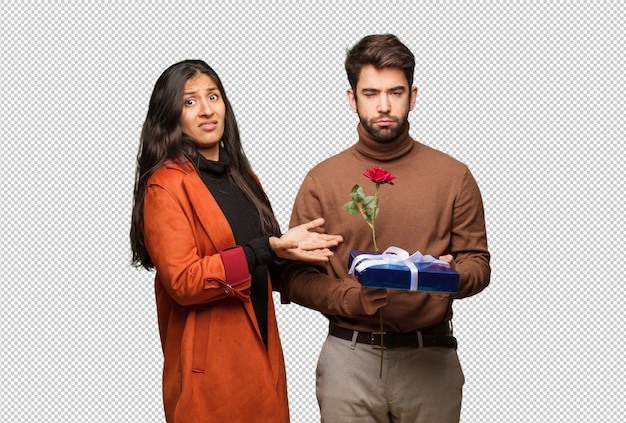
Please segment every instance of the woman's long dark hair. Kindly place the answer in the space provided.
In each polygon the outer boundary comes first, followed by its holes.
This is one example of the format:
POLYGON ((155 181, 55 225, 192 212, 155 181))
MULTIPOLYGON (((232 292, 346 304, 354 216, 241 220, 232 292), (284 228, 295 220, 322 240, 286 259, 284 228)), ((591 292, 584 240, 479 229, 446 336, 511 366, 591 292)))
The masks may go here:
POLYGON ((144 196, 148 181, 153 174, 168 161, 174 161, 186 166, 198 153, 197 146, 194 140, 182 133, 180 122, 182 112, 184 86, 187 80, 200 74, 208 75, 216 84, 225 104, 225 126, 222 140, 224 149, 231 159, 228 172, 231 179, 253 203, 258 211, 263 231, 266 235, 278 235, 279 227, 271 209, 269 200, 255 179, 252 169, 243 151, 235 116, 220 79, 215 71, 203 61, 195 60, 187 60, 175 64, 166 69, 156 82, 150 101, 146 118, 142 128, 135 178, 134 197, 130 235, 133 265, 151 269, 155 267, 146 249, 143 234, 143 214, 144 196))

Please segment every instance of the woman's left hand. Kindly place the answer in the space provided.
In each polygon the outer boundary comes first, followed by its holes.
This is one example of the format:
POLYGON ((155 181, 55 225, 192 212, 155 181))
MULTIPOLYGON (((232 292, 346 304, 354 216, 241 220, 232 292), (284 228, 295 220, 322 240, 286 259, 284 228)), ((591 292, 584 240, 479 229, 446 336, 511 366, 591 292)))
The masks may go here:
POLYGON ((312 231, 324 225, 324 218, 319 218, 290 229, 279 238, 275 237, 270 237, 270 244, 275 253, 280 257, 286 259, 313 262, 326 262, 333 252, 329 249, 336 246, 343 241, 342 235, 333 235, 312 231))

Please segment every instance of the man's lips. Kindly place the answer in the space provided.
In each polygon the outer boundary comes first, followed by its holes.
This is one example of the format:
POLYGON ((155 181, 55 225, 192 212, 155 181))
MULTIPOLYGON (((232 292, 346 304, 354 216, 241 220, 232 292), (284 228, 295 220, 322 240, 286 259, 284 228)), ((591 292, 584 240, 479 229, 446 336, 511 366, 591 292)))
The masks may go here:
POLYGON ((393 120, 387 119, 384 119, 376 121, 376 123, 378 126, 385 127, 391 126, 395 123, 393 120))

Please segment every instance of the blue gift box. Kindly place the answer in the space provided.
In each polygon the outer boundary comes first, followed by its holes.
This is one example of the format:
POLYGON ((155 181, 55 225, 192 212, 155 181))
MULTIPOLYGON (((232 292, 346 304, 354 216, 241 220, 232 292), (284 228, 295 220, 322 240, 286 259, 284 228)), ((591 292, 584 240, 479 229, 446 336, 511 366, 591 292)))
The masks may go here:
MULTIPOLYGON (((350 269, 356 257, 362 255, 375 256, 359 260, 353 272, 358 281, 365 287, 378 288, 386 288, 406 290, 415 290, 412 286, 412 271, 408 265, 392 261, 383 263, 383 253, 375 253, 367 251, 350 250, 348 268, 350 269)), ((458 289, 459 274, 450 265, 433 262, 417 262, 411 261, 417 271, 417 290, 422 291, 450 293, 457 293, 458 289)))

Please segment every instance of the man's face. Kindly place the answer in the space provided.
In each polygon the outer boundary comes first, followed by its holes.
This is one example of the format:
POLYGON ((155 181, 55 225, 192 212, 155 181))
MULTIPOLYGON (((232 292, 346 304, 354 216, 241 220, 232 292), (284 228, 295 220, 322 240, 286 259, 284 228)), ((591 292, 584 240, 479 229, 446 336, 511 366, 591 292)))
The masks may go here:
POLYGON ((352 89, 348 89, 347 94, 352 111, 358 114, 361 123, 366 131, 378 142, 387 142, 396 138, 404 129, 406 125, 409 111, 414 109, 417 92, 417 87, 408 87, 408 82, 403 71, 398 68, 386 68, 378 69, 371 65, 366 65, 361 69, 355 93, 352 89))

